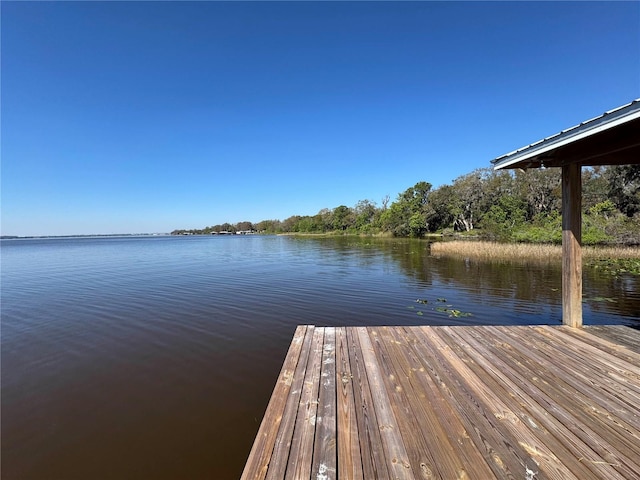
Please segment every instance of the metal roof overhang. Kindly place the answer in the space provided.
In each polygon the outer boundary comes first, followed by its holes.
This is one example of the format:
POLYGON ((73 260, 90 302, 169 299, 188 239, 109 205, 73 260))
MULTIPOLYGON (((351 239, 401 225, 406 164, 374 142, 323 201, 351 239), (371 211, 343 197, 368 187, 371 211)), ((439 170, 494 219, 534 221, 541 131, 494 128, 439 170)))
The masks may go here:
POLYGON ((582 166, 609 165, 640 164, 640 98, 606 113, 598 117, 589 120, 532 144, 499 157, 491 161, 495 170, 504 169, 522 169, 546 167, 559 167, 570 164, 578 164, 582 166))

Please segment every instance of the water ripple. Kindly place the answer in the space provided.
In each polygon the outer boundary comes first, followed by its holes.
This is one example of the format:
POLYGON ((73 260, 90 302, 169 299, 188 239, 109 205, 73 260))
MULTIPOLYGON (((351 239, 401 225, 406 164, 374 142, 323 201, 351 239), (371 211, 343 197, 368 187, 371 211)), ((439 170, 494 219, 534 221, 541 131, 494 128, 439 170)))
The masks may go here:
MULTIPOLYGON (((243 463, 294 330, 297 324, 336 325, 369 325, 558 323, 560 314, 559 271, 553 267, 532 270, 521 266, 491 266, 428 257, 426 243, 343 239, 304 239, 248 236, 244 237, 182 237, 30 240, 2 241, 2 336, 3 472, 10 478, 95 478, 96 464, 112 479, 129 475, 128 464, 154 478, 162 478, 165 470, 143 470, 161 458, 194 466, 192 472, 209 472, 212 452, 229 452, 219 461, 228 463, 235 478, 243 463), (457 319, 437 309, 442 306, 471 314, 457 319)), ((637 279, 625 278, 616 285, 587 271, 584 292, 613 301, 585 303, 586 323, 639 323, 640 299, 637 279)))

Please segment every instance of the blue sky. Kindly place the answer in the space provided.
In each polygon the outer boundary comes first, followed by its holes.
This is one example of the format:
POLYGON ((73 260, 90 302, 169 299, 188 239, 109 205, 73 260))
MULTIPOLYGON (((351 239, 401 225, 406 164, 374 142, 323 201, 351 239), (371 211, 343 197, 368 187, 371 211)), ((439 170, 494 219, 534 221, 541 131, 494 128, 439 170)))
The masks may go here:
POLYGON ((640 97, 640 2, 21 2, 1 1, 2 235, 46 235, 160 232, 247 220, 284 219, 294 214, 312 215, 323 209, 368 199, 379 203, 424 179, 437 187, 488 163, 491 159, 640 97))

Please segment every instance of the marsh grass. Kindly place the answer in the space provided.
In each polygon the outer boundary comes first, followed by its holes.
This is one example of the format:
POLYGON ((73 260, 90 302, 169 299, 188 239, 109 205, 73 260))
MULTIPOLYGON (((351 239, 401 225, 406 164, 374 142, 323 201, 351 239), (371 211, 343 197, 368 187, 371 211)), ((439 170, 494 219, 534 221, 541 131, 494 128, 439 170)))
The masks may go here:
MULTIPOLYGON (((431 243, 431 255, 436 256, 452 256, 479 260, 496 261, 558 261, 562 260, 562 249, 560 245, 516 243, 504 243, 481 241, 452 241, 431 243)), ((582 250, 584 260, 640 260, 640 247, 603 247, 585 246, 582 250)))

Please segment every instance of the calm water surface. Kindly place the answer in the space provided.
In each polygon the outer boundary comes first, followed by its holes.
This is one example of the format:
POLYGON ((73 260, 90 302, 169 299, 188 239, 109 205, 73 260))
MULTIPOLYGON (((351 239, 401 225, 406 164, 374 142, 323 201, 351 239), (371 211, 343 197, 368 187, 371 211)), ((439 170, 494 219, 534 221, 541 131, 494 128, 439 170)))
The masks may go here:
MULTIPOLYGON (((346 238, 300 239, 289 237, 234 236, 226 237, 145 237, 2 240, 2 270, 1 296, 2 479, 239 478, 296 325, 358 325, 559 324, 561 320, 560 265, 481 264, 460 260, 430 258, 427 242, 346 238), (451 309, 472 316, 449 317, 451 309)), ((640 326, 640 280, 632 277, 612 278, 588 269, 584 271, 585 324, 616 323, 640 326)))

